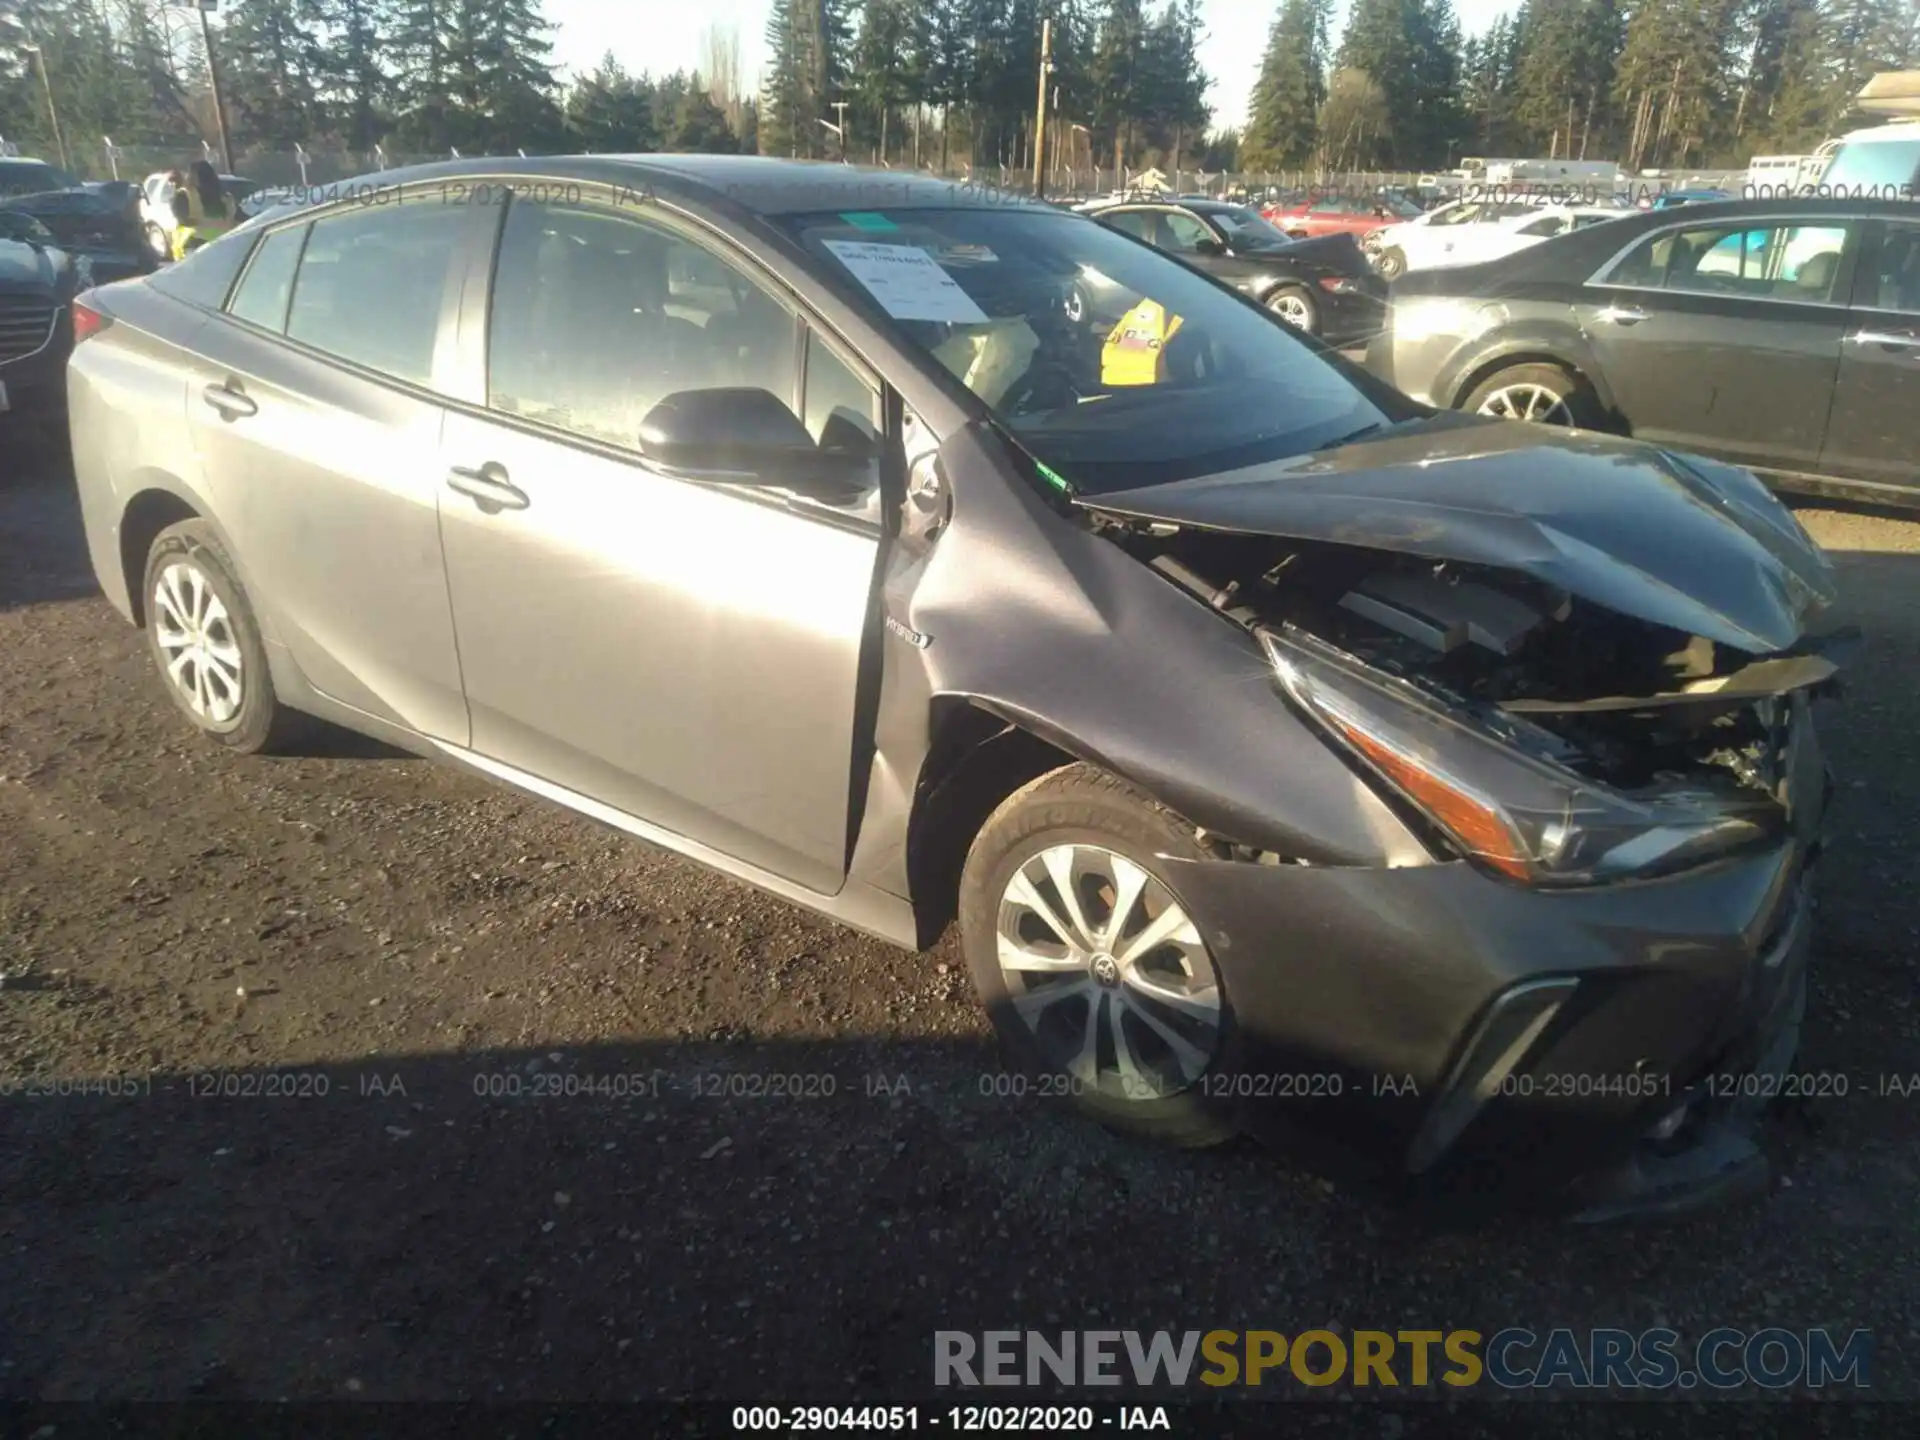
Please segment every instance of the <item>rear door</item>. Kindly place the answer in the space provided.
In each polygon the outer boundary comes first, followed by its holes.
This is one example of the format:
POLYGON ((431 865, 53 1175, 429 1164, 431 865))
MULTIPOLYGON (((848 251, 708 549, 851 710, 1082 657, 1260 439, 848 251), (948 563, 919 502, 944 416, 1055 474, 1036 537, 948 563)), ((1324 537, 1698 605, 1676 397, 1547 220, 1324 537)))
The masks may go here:
POLYGON ((507 203, 487 308, 465 310, 463 351, 486 350, 480 403, 450 414, 438 469, 440 513, 475 752, 499 765, 827 894, 841 888, 850 850, 854 776, 867 774, 871 738, 859 721, 860 676, 877 640, 873 591, 881 539, 878 458, 867 493, 830 506, 780 489, 677 479, 641 457, 637 442, 646 414, 670 394, 710 388, 762 388, 796 410, 818 444, 851 426, 872 438, 880 427, 879 389, 829 338, 808 328, 776 283, 699 229, 585 189, 578 202, 517 196, 507 203))
POLYGON ((1920 486, 1920 220, 1872 220, 1853 290, 1832 411, 1820 468, 1825 473, 1908 487, 1920 486))
POLYGON ((371 716, 462 744, 468 733, 441 554, 437 513, 442 405, 434 390, 436 364, 449 360, 466 206, 444 204, 436 191, 405 195, 388 190, 389 203, 356 206, 270 231, 255 248, 220 317, 203 327, 187 362, 189 418, 216 513, 258 589, 275 638, 319 692, 371 716))
POLYGON ((1616 409, 1634 437, 1761 467, 1810 470, 1818 466, 1837 375, 1851 274, 1860 237, 1858 223, 1841 216, 1804 216, 1677 223, 1644 235, 1579 291, 1578 315, 1616 409))

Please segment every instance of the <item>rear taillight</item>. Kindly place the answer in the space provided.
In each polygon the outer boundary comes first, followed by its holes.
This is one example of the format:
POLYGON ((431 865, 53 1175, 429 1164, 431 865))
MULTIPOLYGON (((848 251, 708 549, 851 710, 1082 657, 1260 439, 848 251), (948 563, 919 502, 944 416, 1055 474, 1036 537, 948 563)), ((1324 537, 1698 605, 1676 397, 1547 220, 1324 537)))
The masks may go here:
POLYGON ((1347 276, 1323 275, 1318 277, 1318 284, 1325 290, 1335 293, 1351 293, 1359 288, 1358 282, 1347 276))
POLYGON ((71 306, 73 337, 75 345, 99 333, 111 324, 111 318, 103 313, 76 300, 71 306))

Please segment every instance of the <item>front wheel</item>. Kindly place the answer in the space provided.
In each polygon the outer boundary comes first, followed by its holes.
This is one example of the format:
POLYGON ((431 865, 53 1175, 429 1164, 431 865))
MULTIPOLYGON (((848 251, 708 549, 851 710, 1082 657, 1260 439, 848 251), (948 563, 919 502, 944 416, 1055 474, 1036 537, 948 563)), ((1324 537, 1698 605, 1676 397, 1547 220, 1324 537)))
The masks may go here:
POLYGON ((145 235, 146 243, 157 259, 166 260, 171 258, 171 242, 167 234, 157 224, 149 223, 145 227, 145 235))
POLYGON ((1457 408, 1483 415, 1560 426, 1593 428, 1599 423, 1599 406, 1586 380, 1555 364, 1531 363, 1506 367, 1479 383, 1457 408))
POLYGON ((1384 279, 1391 281, 1398 278, 1406 272, 1407 260, 1404 251, 1396 246, 1384 250, 1378 257, 1375 263, 1376 272, 1384 279))
POLYGON ((1280 319, 1295 328, 1309 334, 1319 334, 1320 319, 1318 307, 1311 293, 1302 286, 1289 284, 1278 287, 1267 297, 1266 306, 1280 319))
POLYGON ((1232 1011, 1202 928, 1178 893, 1163 857, 1202 858, 1193 832, 1120 779, 1079 763, 1044 775, 1005 800, 976 835, 963 870, 960 898, 962 941, 970 972, 1012 1062, 1045 1094, 1064 1097, 1089 1118, 1132 1134, 1192 1148, 1225 1142, 1238 1129, 1205 1090, 1236 1044, 1232 1011))

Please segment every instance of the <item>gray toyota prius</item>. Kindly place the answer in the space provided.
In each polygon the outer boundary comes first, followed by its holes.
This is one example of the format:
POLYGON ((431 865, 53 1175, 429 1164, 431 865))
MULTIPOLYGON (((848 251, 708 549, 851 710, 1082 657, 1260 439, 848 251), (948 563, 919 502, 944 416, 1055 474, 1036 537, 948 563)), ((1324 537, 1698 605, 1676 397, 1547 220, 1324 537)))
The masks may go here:
POLYGON ((749 157, 653 156, 450 162, 304 194, 155 275, 90 290, 75 304, 69 423, 92 560, 110 601, 147 635, 158 678, 186 721, 236 753, 293 746, 315 717, 472 768, 906 947, 926 948, 955 920, 972 979, 1025 1083, 1117 1128, 1192 1146, 1251 1132, 1414 1193, 1529 1197, 1584 1218, 1676 1210, 1747 1192, 1766 1175, 1753 1101, 1793 1058, 1805 999, 1812 875, 1830 783, 1812 718, 1840 663, 1833 572, 1798 523, 1744 470, 1609 437, 1436 411, 1408 400, 1211 278, 1082 215, 940 180, 749 157), (1119 319, 1076 303, 1088 280, 1128 297, 1119 319))

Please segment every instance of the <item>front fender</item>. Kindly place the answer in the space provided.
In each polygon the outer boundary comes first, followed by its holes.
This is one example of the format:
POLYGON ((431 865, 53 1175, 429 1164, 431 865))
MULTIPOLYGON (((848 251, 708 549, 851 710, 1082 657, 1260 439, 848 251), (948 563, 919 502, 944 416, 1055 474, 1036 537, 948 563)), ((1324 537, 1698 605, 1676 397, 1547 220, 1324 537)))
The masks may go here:
POLYGON ((1266 657, 1248 633, 1017 481, 1022 462, 996 433, 976 425, 944 444, 940 462, 952 490, 952 520, 909 584, 886 589, 887 618, 926 642, 912 647, 890 636, 888 665, 918 665, 914 689, 935 702, 961 700, 1025 729, 1056 747, 1122 776, 1198 825, 1249 845, 1327 865, 1431 864, 1430 852, 1277 693, 1266 657))

